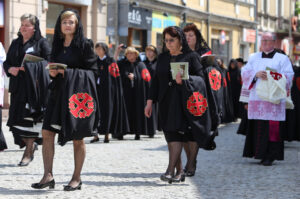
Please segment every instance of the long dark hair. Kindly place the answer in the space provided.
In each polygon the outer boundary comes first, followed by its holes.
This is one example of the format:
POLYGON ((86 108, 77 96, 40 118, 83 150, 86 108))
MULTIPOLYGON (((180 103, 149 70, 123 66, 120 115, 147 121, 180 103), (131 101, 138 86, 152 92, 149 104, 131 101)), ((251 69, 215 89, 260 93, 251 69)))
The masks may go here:
POLYGON ((193 31, 196 37, 196 41, 195 50, 196 51, 200 54, 200 56, 211 50, 208 45, 206 41, 204 39, 201 33, 197 28, 195 24, 191 23, 187 24, 183 29, 184 33, 185 32, 193 31))
POLYGON ((60 49, 62 49, 64 40, 63 34, 61 30, 61 23, 62 19, 61 18, 64 13, 68 11, 72 11, 77 19, 77 21, 76 28, 73 39, 71 43, 71 46, 82 49, 81 53, 82 52, 83 54, 84 42, 84 35, 83 26, 79 15, 77 11, 73 9, 64 9, 60 14, 56 22, 53 40, 52 47, 51 56, 54 57, 59 53, 60 49))
POLYGON ((228 65, 228 71, 235 71, 239 69, 238 66, 236 59, 231 59, 228 65), (234 64, 234 68, 231 68, 231 64, 234 64))
MULTIPOLYGON (((183 31, 180 27, 174 26, 168 26, 170 27, 166 27, 163 32, 163 40, 165 40, 165 35, 168 34, 172 37, 177 37, 179 40, 181 44, 182 48, 182 50, 180 50, 184 53, 187 53, 192 51, 188 45, 185 35, 183 31)), ((169 50, 166 47, 165 42, 163 42, 163 52, 167 52, 169 50)))

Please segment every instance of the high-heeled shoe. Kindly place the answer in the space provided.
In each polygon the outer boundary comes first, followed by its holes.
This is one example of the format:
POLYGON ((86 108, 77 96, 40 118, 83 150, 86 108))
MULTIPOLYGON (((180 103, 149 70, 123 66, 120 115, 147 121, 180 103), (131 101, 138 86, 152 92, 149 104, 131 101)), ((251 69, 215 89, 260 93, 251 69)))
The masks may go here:
POLYGON ((166 172, 166 173, 161 175, 160 178, 161 180, 167 182, 171 184, 172 182, 173 175, 169 174, 171 173, 166 172))
POLYGON ((185 180, 185 175, 183 172, 179 174, 174 176, 172 179, 172 182, 179 183, 180 182, 184 182, 185 180))
POLYGON ((31 186, 32 188, 37 189, 43 189, 47 187, 49 187, 49 189, 54 189, 55 187, 55 181, 54 179, 48 182, 43 184, 41 183, 33 183, 31 186))
POLYGON ((90 142, 90 143, 94 143, 99 141, 101 139, 97 138, 93 138, 90 142))
POLYGON ((185 173, 186 177, 193 177, 195 175, 195 171, 186 171, 185 173))
POLYGON ((64 191, 70 191, 81 190, 82 182, 81 180, 80 183, 75 187, 69 186, 71 185, 64 186, 64 191))

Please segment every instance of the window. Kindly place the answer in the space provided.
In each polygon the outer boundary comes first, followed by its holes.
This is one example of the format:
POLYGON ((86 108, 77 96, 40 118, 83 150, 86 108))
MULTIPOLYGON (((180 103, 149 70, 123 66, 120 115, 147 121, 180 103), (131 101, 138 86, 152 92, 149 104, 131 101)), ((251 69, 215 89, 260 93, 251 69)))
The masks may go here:
POLYGON ((219 39, 212 39, 212 53, 217 55, 222 59, 223 59, 225 65, 227 65, 229 62, 229 41, 226 41, 225 44, 221 45, 219 39))
POLYGON ((130 28, 129 27, 128 36, 128 46, 132 46, 136 48, 138 51, 142 52, 143 49, 145 46, 144 42, 145 44, 144 38, 146 38, 146 36, 144 36, 146 31, 138 29, 130 28))
POLYGON ((204 0, 200 0, 200 6, 203 7, 204 7, 204 0))

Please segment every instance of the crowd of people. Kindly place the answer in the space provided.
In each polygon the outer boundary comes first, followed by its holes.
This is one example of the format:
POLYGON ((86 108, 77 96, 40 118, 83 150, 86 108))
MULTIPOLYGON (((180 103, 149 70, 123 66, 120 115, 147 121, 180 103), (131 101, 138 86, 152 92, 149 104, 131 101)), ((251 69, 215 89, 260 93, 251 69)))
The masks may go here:
MULTIPOLYGON (((99 135, 104 135, 104 143, 109 143, 111 134, 113 138, 123 140, 126 134, 135 134, 135 140, 141 140, 141 134, 153 138, 157 130, 162 130, 168 146, 169 162, 165 172, 160 176, 161 180, 171 183, 184 181, 186 177, 191 177, 195 175, 199 147, 205 150, 214 150, 216 146, 214 139, 219 134, 218 127, 221 123, 231 123, 242 117, 238 133, 246 135, 244 157, 254 157, 261 160, 262 165, 269 166, 275 160, 283 160, 284 129, 289 128, 291 132, 297 124, 297 115, 299 91, 299 79, 293 80, 293 69, 287 56, 274 49, 275 42, 273 37, 266 33, 262 38, 262 51, 251 56, 246 64, 242 58, 230 60, 228 67, 224 65, 223 60, 214 55, 196 26, 191 23, 182 28, 171 26, 163 30, 163 47, 160 54, 154 45, 149 45, 145 48, 146 60, 141 60, 138 49, 120 44, 116 49, 113 58, 106 43, 98 42, 94 46, 93 41, 85 38, 80 16, 75 10, 67 9, 60 13, 56 22, 52 47, 41 34, 38 17, 25 13, 21 18, 21 25, 17 39, 13 40, 5 57, 5 52, 0 45, 0 63, 10 80, 9 87, 11 98, 7 125, 13 134, 15 143, 25 150, 19 166, 27 166, 33 160, 35 150, 42 144, 44 174, 39 182, 32 184, 32 189, 55 188, 55 180, 52 172, 55 147, 55 137, 58 133, 58 143, 63 146, 67 141, 72 141, 74 149, 74 170, 72 178, 64 188, 65 191, 80 190, 82 185, 80 176, 86 153, 84 137, 92 137, 90 143, 100 142, 99 135), (256 90, 263 80, 272 80, 284 79, 286 81, 274 89, 284 88, 285 94, 292 96, 296 108, 286 113, 285 108, 286 99, 281 98, 277 104, 258 97, 256 90), (176 63, 183 65, 188 74, 188 78, 184 78, 183 71, 173 74, 176 63), (44 61, 23 61, 26 53, 42 58, 44 61), (187 158, 186 166, 182 165, 181 155, 183 148, 187 158), (60 67, 64 63, 68 68, 60 67), (119 56, 124 50, 124 57, 119 56)), ((0 151, 7 148, 2 131, 0 131, 0 151)), ((3 99, 3 77, 4 73, 0 75, 0 98, 3 99)), ((289 140, 300 140, 298 133, 290 133, 289 140)))

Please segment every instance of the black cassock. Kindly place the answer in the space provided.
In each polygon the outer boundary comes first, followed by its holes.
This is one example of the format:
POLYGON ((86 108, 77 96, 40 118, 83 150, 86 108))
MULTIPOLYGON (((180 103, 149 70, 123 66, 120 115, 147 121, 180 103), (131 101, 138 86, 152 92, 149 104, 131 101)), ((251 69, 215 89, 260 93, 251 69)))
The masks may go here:
POLYGON ((157 63, 157 71, 152 82, 149 97, 154 103, 159 102, 159 113, 162 130, 166 132, 179 132, 177 131, 187 132, 191 131, 195 139, 201 148, 209 149, 215 135, 210 131, 216 127, 212 125, 212 120, 216 120, 219 116, 215 113, 211 112, 211 105, 216 103, 214 101, 210 102, 211 98, 207 95, 205 83, 203 79, 203 70, 200 62, 200 58, 194 51, 187 54, 181 54, 174 57, 169 54, 169 52, 166 52, 159 55, 157 63), (170 70, 170 61, 175 62, 189 62, 189 80, 183 80, 183 84, 179 85, 172 78, 170 70))
MULTIPOLYGON (((152 109, 152 114, 150 118, 147 118, 148 135, 154 135, 157 129, 160 129, 160 127, 158 119, 158 104, 153 104, 152 109)), ((157 59, 154 60, 150 62, 147 58, 144 62, 147 68, 150 73, 151 77, 154 77, 156 72, 156 67, 157 59)), ((148 93, 148 88, 147 90, 147 95, 148 93)), ((151 82, 150 80, 150 84, 151 86, 151 82)))
MULTIPOLYGON (((29 100, 35 99, 39 100, 47 98, 47 86, 48 82, 42 86, 43 80, 49 81, 48 75, 45 76, 43 69, 46 62, 33 64, 29 65, 25 63, 25 72, 19 71, 18 76, 12 76, 8 71, 10 67, 21 67, 22 62, 25 54, 29 54, 41 57, 46 60, 50 60, 50 48, 48 42, 45 38, 40 38, 37 40, 34 36, 23 45, 23 39, 21 36, 13 41, 8 51, 6 60, 3 65, 3 66, 8 77, 10 77, 9 87, 9 91, 11 94, 10 100, 9 117, 7 124, 12 132, 13 132, 15 144, 19 145, 21 149, 25 144, 21 137, 28 137, 37 138, 39 134, 31 128, 39 121, 41 121, 43 114, 44 105, 39 107, 30 107, 34 102, 29 100), (25 117, 34 117, 33 121, 24 120, 25 117), (44 90, 44 94, 36 92, 44 90), (34 83, 32 83, 38 80, 39 85, 34 83), (33 89, 29 95, 29 89, 33 89), (41 73, 41 77, 37 76, 41 73), (25 104, 31 105, 29 107, 25 104), (30 79, 31 78, 37 78, 35 79, 30 79)), ((36 142, 41 143, 41 139, 37 139, 36 142)))
POLYGON ((148 128, 147 119, 144 113, 144 109, 146 104, 147 97, 147 93, 151 80, 151 76, 147 68, 144 63, 138 60, 134 63, 130 63, 126 58, 118 62, 121 74, 123 89, 126 106, 130 129, 130 133, 137 134, 148 135, 148 128), (130 80, 128 77, 129 72, 134 74, 134 80, 130 80))
POLYGON ((233 107, 232 94, 230 85, 230 83, 231 85, 229 72, 225 69, 221 68, 221 70, 223 81, 223 88, 224 86, 223 93, 222 110, 221 123, 229 123, 233 121, 234 121, 234 111, 233 107))
POLYGON ((119 68, 115 61, 111 57, 107 57, 103 60, 97 58, 97 64, 99 71, 97 77, 97 87, 99 103, 100 110, 101 116, 100 125, 98 129, 98 133, 101 134, 111 133, 115 137, 119 136, 130 131, 129 126, 127 115, 126 107, 124 98, 121 78, 119 68))
POLYGON ((43 125, 43 129, 49 130, 58 133, 59 135, 58 141, 60 145, 64 145, 68 140, 79 140, 87 137, 96 135, 100 119, 100 115, 96 84, 97 58, 93 50, 93 41, 85 39, 83 45, 83 49, 77 48, 72 42, 70 46, 62 48, 56 55, 57 56, 51 58, 53 62, 63 63, 68 66, 63 76, 59 75, 51 82, 50 87, 51 91, 46 111, 43 125))
POLYGON ((287 109, 286 112, 286 120, 284 125, 285 127, 285 131, 283 139, 287 141, 300 141, 300 67, 294 67, 294 73, 293 84, 291 90, 291 97, 294 104, 294 108, 293 110, 287 109))

